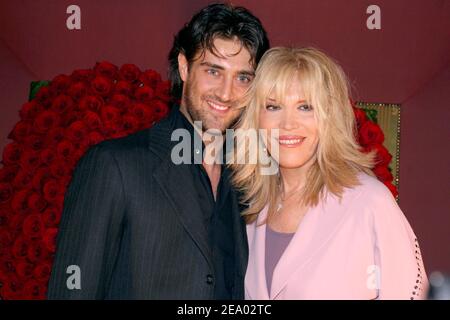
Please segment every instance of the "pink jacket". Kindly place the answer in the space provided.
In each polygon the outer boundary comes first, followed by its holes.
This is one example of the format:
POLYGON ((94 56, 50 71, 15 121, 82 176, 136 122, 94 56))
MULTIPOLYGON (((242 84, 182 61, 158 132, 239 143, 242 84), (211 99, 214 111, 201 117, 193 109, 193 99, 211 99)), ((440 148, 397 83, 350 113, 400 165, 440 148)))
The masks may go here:
POLYGON ((259 225, 267 215, 267 206, 259 215, 257 221, 247 226, 249 249, 249 261, 245 281, 246 299, 421 299, 425 297, 428 283, 421 257, 419 246, 413 231, 389 190, 379 180, 362 173, 359 177, 362 184, 352 189, 346 189, 340 203, 337 197, 330 195, 316 207, 310 209, 301 222, 297 231, 274 269, 271 292, 267 291, 265 271, 265 244, 266 224, 259 225))

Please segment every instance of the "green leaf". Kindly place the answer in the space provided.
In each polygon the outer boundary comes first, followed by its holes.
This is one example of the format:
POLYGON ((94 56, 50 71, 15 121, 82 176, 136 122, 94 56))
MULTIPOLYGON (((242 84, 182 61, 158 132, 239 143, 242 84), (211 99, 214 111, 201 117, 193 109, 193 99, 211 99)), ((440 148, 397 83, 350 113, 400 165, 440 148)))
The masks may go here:
POLYGON ((374 109, 370 109, 362 108, 365 112, 369 120, 377 124, 378 123, 377 119, 378 111, 374 109))
POLYGON ((32 81, 30 86, 29 101, 30 101, 34 98, 41 87, 48 86, 50 82, 51 81, 32 81))

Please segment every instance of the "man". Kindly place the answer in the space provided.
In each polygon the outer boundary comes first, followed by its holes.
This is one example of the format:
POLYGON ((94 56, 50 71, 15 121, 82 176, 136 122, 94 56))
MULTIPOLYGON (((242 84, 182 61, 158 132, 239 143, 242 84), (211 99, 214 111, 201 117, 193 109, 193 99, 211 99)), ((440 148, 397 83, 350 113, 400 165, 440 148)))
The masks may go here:
MULTIPOLYGON (((170 77, 174 98, 181 100, 181 106, 173 106, 170 116, 153 127, 124 138, 104 142, 90 149, 78 164, 67 192, 57 242, 57 251, 49 285, 48 298, 53 299, 244 299, 243 284, 248 252, 244 224, 240 217, 237 198, 229 183, 227 169, 216 163, 184 164, 176 165, 171 158, 172 148, 178 143, 171 140, 172 131, 179 129, 188 130, 192 137, 199 134, 193 123, 201 120, 204 130, 213 129, 222 132, 234 123, 239 115, 236 107, 251 82, 256 65, 269 44, 265 32, 258 19, 245 9, 223 4, 214 4, 203 9, 176 35, 170 55, 170 77)), ((204 151, 192 147, 192 160, 204 151)), ((203 149, 209 143, 205 139, 203 149)))

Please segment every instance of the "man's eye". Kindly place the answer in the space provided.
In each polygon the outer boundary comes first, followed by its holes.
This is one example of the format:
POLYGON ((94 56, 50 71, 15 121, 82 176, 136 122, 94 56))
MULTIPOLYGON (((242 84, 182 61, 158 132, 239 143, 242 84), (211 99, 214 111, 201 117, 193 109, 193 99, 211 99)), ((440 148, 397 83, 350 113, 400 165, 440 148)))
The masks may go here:
POLYGON ((274 111, 279 109, 279 106, 273 105, 269 105, 271 104, 267 105, 266 106, 266 110, 270 111, 274 111))
POLYGON ((313 109, 314 108, 310 105, 304 104, 305 105, 300 105, 299 108, 300 110, 305 111, 312 111, 313 109))
POLYGON ((207 73, 213 75, 213 76, 217 76, 218 75, 218 71, 214 69, 207 69, 207 73))
POLYGON ((249 76, 245 75, 240 75, 239 77, 238 75, 238 80, 241 82, 246 83, 250 83, 252 80, 253 79, 249 76))

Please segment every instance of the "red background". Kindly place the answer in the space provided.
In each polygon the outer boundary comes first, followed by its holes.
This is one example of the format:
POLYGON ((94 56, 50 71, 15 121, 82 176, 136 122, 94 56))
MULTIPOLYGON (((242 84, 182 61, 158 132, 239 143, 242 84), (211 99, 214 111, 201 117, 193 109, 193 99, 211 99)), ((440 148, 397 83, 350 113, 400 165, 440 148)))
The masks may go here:
MULTIPOLYGON (((246 6, 260 18, 268 32, 272 45, 312 45, 324 50, 340 62, 351 80, 355 100, 371 102, 398 103, 402 105, 400 164, 400 205, 411 224, 420 241, 427 271, 440 270, 450 272, 450 217, 449 170, 450 150, 448 146, 450 127, 447 123, 450 117, 450 0, 380 0, 376 1, 356 0, 241 0, 232 3, 246 6), (381 9, 381 30, 368 30, 366 26, 366 7, 376 3, 381 9)), ((175 34, 194 12, 210 2, 198 0, 143 0, 121 1, 117 0, 39 1, 0 1, 0 151, 6 144, 8 134, 19 118, 18 110, 27 99, 31 81, 51 79, 59 73, 70 73, 73 69, 93 67, 96 61, 108 60, 115 64, 134 63, 142 69, 153 68, 165 76, 167 68, 166 58, 175 34), (81 30, 67 30, 66 25, 66 7, 75 3, 81 7, 81 30)))

